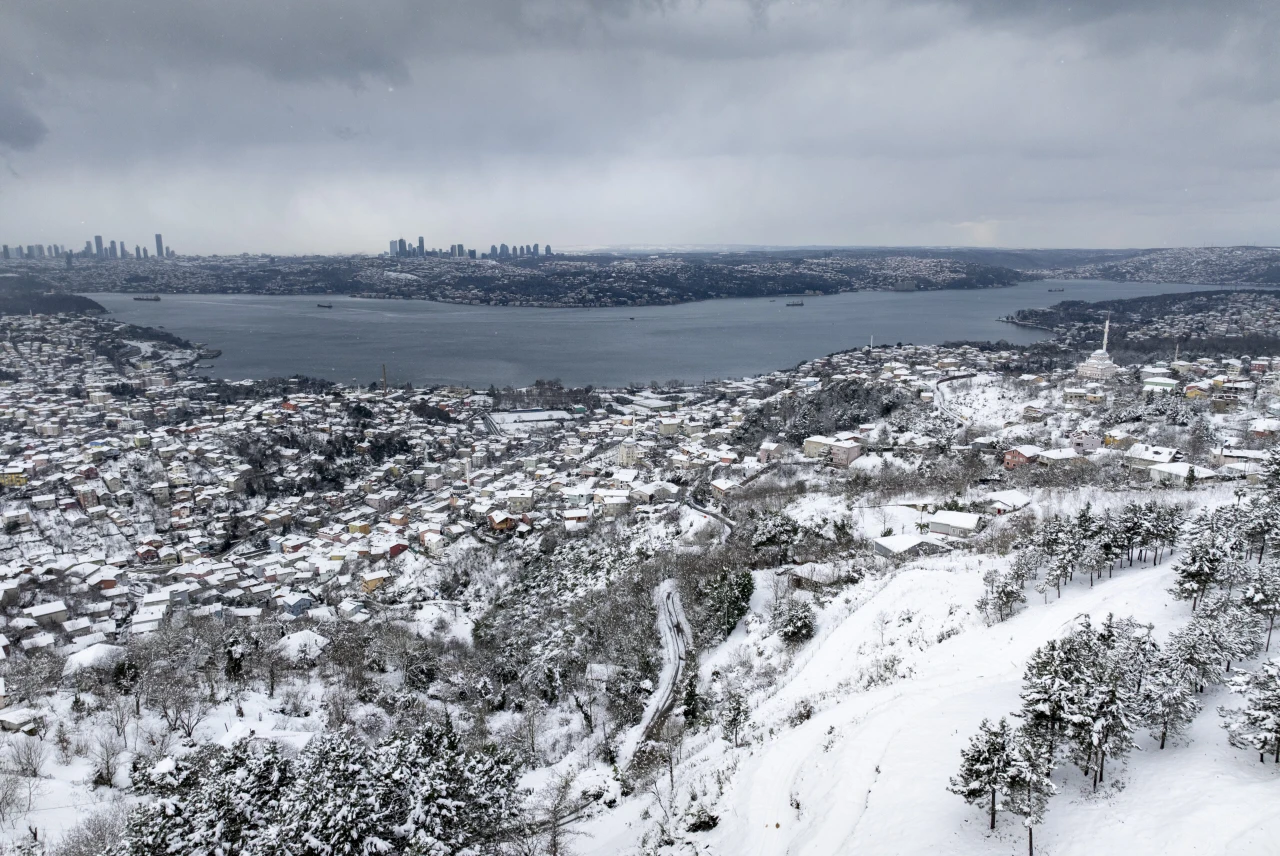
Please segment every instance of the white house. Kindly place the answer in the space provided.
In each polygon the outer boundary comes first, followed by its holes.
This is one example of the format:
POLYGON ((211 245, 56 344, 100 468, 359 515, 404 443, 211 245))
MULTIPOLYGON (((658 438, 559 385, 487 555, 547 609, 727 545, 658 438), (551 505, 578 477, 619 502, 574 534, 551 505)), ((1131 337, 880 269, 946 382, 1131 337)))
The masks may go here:
POLYGON ((930 533, 961 537, 967 537, 973 535, 979 530, 981 523, 981 515, 972 513, 940 510, 935 512, 929 523, 929 529, 930 533))

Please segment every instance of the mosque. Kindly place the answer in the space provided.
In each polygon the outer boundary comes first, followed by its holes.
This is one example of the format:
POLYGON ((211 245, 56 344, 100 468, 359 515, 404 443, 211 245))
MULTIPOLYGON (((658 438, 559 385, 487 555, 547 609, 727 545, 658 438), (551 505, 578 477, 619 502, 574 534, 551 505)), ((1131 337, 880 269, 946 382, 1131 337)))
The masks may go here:
POLYGON ((1093 352, 1085 362, 1077 366, 1076 373, 1078 377, 1088 380, 1097 381, 1106 381, 1111 379, 1119 372, 1119 368, 1111 359, 1107 350, 1107 346, 1109 335, 1109 316, 1104 324, 1104 336, 1101 348, 1093 352))

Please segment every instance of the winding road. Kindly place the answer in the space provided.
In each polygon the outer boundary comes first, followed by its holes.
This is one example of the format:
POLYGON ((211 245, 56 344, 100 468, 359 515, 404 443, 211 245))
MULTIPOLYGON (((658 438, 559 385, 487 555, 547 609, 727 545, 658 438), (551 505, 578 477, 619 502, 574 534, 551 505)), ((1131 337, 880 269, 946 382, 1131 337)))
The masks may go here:
POLYGON ((661 640, 663 656, 663 665, 658 684, 645 707, 640 723, 631 730, 619 751, 618 760, 620 770, 628 767, 637 749, 652 733, 674 707, 687 666, 693 635, 684 613, 675 580, 666 578, 654 591, 654 603, 657 610, 656 626, 661 640))

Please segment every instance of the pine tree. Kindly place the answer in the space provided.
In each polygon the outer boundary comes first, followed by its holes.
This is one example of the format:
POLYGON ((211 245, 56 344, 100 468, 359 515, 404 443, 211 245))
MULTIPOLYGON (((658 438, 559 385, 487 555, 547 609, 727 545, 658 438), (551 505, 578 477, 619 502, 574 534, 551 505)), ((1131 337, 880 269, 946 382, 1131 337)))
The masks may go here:
POLYGON ((1028 855, 1034 856, 1034 827, 1042 822, 1050 798, 1056 790, 1050 779, 1053 766, 1053 753, 1038 734, 1025 728, 1016 731, 1012 743, 1011 761, 1007 778, 1008 786, 1007 807, 1009 811, 1021 817, 1028 834, 1028 855))
POLYGON ((1176 567, 1177 580, 1171 592, 1180 599, 1190 600, 1194 611, 1199 600, 1218 583, 1223 566, 1228 557, 1214 528, 1211 515, 1202 515, 1193 525, 1194 540, 1176 567))
POLYGON ((1280 563, 1274 560, 1256 566, 1245 585, 1241 600, 1243 604, 1267 621, 1267 636, 1264 650, 1268 651, 1276 618, 1280 613, 1280 563))
POLYGON ((1151 735, 1159 737, 1161 751, 1165 748, 1168 736, 1181 734, 1199 712, 1200 706, 1194 696, 1191 677, 1181 663, 1168 656, 1162 656, 1153 666, 1142 689, 1138 704, 1143 721, 1150 730, 1151 735))
POLYGON ((1009 772, 1013 762, 1013 732, 1005 718, 1001 718, 998 724, 993 726, 989 719, 984 719, 966 749, 962 750, 962 762, 958 774, 951 778, 949 790, 960 796, 971 805, 984 804, 989 810, 989 829, 995 829, 997 811, 1004 807, 1001 801, 1009 786, 1009 772))
POLYGON ((733 746, 737 746, 741 732, 749 720, 750 713, 745 696, 735 688, 731 688, 726 691, 721 707, 720 719, 724 734, 733 746))
POLYGON ((327 733, 314 736, 299 758, 294 785, 281 795, 278 814, 279 825, 275 835, 262 848, 263 856, 361 856, 390 849, 395 835, 387 798, 391 783, 380 776, 375 754, 354 737, 340 733, 327 733))
POLYGON ((1170 635, 1166 648, 1169 657, 1176 661, 1189 677, 1196 688, 1202 692, 1207 685, 1220 683, 1225 677, 1225 662, 1211 623, 1197 616, 1182 628, 1170 635))
POLYGON ((1280 763, 1280 659, 1272 659, 1262 664, 1255 672, 1240 672, 1231 684, 1231 691, 1245 695, 1245 706, 1238 710, 1222 710, 1231 745, 1242 748, 1251 748, 1260 753, 1260 761, 1265 762, 1267 753, 1273 754, 1275 763, 1280 763))
POLYGON ((710 592, 708 610, 722 636, 728 636, 750 609, 750 598, 754 592, 754 580, 750 571, 745 569, 734 572, 726 568, 715 581, 710 592))

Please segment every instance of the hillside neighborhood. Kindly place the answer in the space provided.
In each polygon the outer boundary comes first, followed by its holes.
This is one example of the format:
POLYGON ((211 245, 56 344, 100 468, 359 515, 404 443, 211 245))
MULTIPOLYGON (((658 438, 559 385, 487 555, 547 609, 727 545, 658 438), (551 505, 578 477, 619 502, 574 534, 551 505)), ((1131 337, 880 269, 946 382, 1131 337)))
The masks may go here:
MULTIPOLYGON (((365 741, 392 740, 399 722, 446 719, 517 750, 507 779, 495 780, 509 818, 523 817, 517 793, 542 793, 550 769, 564 777, 562 797, 606 850, 618 843, 611 806, 629 805, 678 727, 717 729, 724 752, 763 737, 758 723, 797 657, 847 605, 930 568, 967 568, 987 594, 925 619, 933 646, 973 624, 1014 618, 1027 579, 978 574, 1036 547, 1059 515, 1122 514, 1149 520, 1144 549, 1173 550, 1188 512, 1266 497, 1280 428, 1280 356, 1229 355, 1117 365, 1104 343, 1085 357, 1059 347, 868 346, 751 379, 590 391, 541 382, 525 389, 346 387, 311 378, 229 381, 196 375, 204 346, 99 317, 26 315, 0 318, 0 516, 0 601, 4 683, 0 721, 13 747, 57 744, 57 756, 0 777, 34 787, 7 807, 0 787, 0 820, 25 818, 37 840, 73 802, 115 791, 146 817, 162 771, 205 743, 322 747, 313 737, 365 728, 365 741), (661 656, 650 618, 601 636, 592 628, 623 610, 653 610, 649 591, 665 578, 670 637, 661 656)), ((910 679, 912 656, 884 651, 858 667, 864 689, 910 679)), ((695 840, 715 811, 685 804, 680 827, 639 825, 648 842, 695 840)), ((537 818, 524 835, 549 834, 537 818)))

